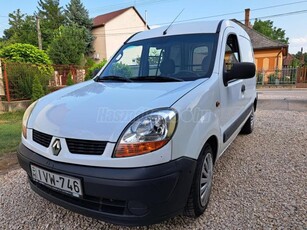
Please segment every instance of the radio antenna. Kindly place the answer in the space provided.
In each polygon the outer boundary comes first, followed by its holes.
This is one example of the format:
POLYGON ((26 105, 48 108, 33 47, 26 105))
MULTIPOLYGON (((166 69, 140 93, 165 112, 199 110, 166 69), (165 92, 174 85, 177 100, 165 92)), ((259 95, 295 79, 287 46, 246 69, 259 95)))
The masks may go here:
POLYGON ((163 35, 166 35, 168 30, 173 24, 176 20, 182 13, 184 11, 184 7, 182 10, 171 23, 166 29, 163 33, 163 35))

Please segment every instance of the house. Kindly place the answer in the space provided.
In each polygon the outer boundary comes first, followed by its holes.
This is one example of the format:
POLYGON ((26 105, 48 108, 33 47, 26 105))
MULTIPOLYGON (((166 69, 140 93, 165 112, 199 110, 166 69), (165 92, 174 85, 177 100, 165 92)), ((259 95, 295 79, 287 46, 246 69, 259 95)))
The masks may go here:
MULTIPOLYGON (((245 13, 245 23, 241 23, 240 21, 233 19, 236 23, 240 25, 248 34, 250 36, 254 51, 255 62, 257 71, 265 73, 267 77, 271 74, 275 72, 275 70, 282 70, 283 66, 283 59, 288 53, 288 45, 278 41, 273 40, 253 29, 249 19, 249 14, 250 10, 246 8, 245 13)), ((265 79, 266 82, 269 79, 265 79)))
POLYGON ((283 65, 283 57, 287 55, 288 51, 288 45, 278 41, 273 40, 253 29, 249 21, 249 9, 245 9, 245 22, 244 24, 237 20, 233 20, 237 23, 247 32, 251 39, 254 50, 255 61, 256 65, 258 71, 263 70, 267 71, 268 70, 278 69, 282 69, 283 65))
POLYGON ((95 38, 93 42, 93 47, 95 51, 94 56, 95 60, 98 62, 104 59, 109 59, 127 39, 137 32, 147 30, 149 29, 145 21, 139 13, 134 7, 130 7, 98 16, 93 19, 93 24, 92 33, 95 38))

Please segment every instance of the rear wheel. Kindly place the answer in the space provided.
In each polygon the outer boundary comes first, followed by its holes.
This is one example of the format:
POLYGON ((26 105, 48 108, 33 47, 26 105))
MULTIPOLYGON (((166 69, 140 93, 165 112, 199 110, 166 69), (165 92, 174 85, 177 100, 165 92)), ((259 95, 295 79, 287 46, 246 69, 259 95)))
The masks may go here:
POLYGON ((197 217, 201 215, 205 210, 208 204, 212 186, 213 174, 213 152, 211 147, 209 144, 205 144, 205 145, 199 158, 198 161, 190 193, 185 210, 184 214, 191 217, 197 217))
POLYGON ((252 109, 250 116, 242 128, 240 133, 243 134, 251 134, 253 132, 255 119, 254 108, 253 106, 252 109))

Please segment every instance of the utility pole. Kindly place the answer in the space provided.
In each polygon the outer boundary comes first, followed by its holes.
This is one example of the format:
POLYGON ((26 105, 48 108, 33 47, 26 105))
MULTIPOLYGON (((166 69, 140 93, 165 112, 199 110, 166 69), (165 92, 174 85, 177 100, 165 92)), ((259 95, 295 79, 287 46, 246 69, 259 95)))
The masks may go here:
POLYGON ((41 51, 42 49, 42 40, 41 33, 40 24, 40 20, 39 16, 36 16, 36 24, 37 28, 38 40, 38 47, 41 51))

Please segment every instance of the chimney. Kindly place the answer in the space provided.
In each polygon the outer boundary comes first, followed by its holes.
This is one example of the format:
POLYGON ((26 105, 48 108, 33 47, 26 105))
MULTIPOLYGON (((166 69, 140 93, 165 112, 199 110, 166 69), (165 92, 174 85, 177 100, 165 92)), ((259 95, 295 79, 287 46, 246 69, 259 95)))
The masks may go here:
POLYGON ((250 9, 248 8, 246 9, 245 10, 245 25, 248 27, 250 27, 250 9))

